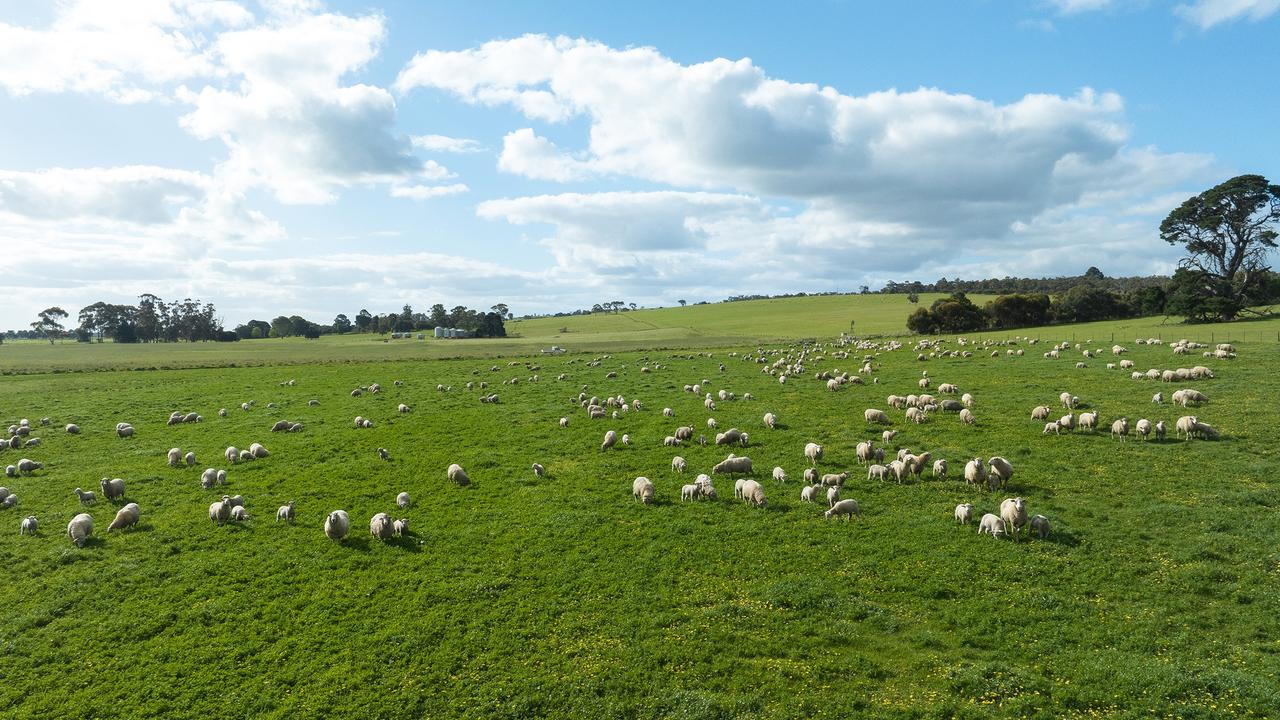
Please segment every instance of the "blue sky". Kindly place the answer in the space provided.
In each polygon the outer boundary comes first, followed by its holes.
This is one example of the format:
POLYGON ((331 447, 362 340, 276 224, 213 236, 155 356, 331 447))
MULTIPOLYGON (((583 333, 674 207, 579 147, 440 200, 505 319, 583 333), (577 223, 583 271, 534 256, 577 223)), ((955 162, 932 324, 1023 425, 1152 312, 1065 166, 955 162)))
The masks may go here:
POLYGON ((442 3, 177 0, 35 4, 0 0, 0 221, 11 300, 0 305, 0 328, 24 328, 48 304, 75 311, 93 301, 127 302, 144 292, 214 301, 229 324, 286 313, 326 322, 339 312, 505 302, 517 313, 569 310, 616 298, 654 306, 740 294, 853 289, 894 279, 1076 274, 1092 264, 1113 275, 1170 272, 1179 254, 1156 237, 1159 219, 1190 194, 1244 171, 1279 178, 1278 0, 877 3, 442 3))

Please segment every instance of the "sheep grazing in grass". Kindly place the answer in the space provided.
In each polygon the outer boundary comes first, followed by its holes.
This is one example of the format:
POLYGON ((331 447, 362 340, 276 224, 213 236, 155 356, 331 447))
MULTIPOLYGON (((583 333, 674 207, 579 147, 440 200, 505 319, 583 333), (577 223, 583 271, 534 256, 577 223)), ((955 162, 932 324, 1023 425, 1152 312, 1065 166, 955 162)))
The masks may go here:
POLYGON ((88 538, 92 536, 93 528, 93 521, 92 516, 87 513, 79 513, 68 523, 67 530, 67 534, 70 540, 78 547, 83 547, 88 538))
POLYGON ((217 470, 216 479, 218 485, 225 485, 227 481, 227 470, 217 470))
POLYGON ((243 496, 239 494, 229 497, 223 496, 231 507, 244 506, 245 502, 243 496))
POLYGON ((999 456, 994 456, 988 459, 989 473, 989 480, 994 487, 1006 487, 1014 472, 1014 470, 1010 462, 1004 458, 999 456))
POLYGON ((125 492, 125 484, 124 480, 119 478, 111 479, 103 477, 100 482, 100 486, 103 496, 109 501, 114 501, 123 497, 125 492))
POLYGON ((821 478, 820 484, 826 486, 840 486, 848 479, 849 475, 846 471, 841 473, 829 474, 824 474, 821 478))
POLYGON ((811 463, 811 465, 816 467, 817 462, 822 459, 824 450, 822 445, 810 442, 812 443, 807 443, 804 449, 804 455, 811 463))
POLYGON ((20 524, 20 534, 35 535, 38 529, 38 520, 36 516, 32 515, 23 519, 20 524))
POLYGON ((291 500, 284 505, 279 507, 276 514, 276 522, 285 521, 286 523, 293 524, 295 517, 295 502, 291 500))
POLYGON ((933 475, 935 479, 946 479, 948 467, 946 459, 940 459, 935 461, 934 461, 932 469, 933 475))
POLYGON ((402 403, 398 405, 398 413, 408 413, 411 411, 410 407, 406 404, 402 403))
POLYGON ((979 485, 985 484, 987 480, 987 473, 986 466, 981 459, 976 457, 965 464, 964 475, 966 484, 979 485))
POLYGON ((1000 517, 1006 529, 1016 541, 1021 529, 1027 525, 1028 517, 1024 499, 1019 497, 1005 499, 1000 505, 1000 517))
POLYGON ((883 410, 869 408, 864 410, 864 418, 865 422, 870 423, 889 424, 890 421, 887 415, 883 410))
MULTIPOLYGON (((78 487, 73 491, 82 505, 94 504, 98 501, 95 493, 91 491, 85 491, 78 487)), ((0 499, 2 499, 3 495, 0 495, 0 499)))
POLYGON ((459 486, 464 486, 469 485, 471 481, 466 473, 461 466, 455 463, 449 466, 447 472, 447 476, 450 481, 459 486))
POLYGON ((399 537, 404 537, 409 531, 409 523, 408 519, 403 518, 394 520, 392 524, 393 532, 394 536, 399 537))
POLYGON ((615 445, 618 440, 618 436, 616 432, 612 430, 606 432, 600 448, 601 452, 605 451, 615 445))
POLYGON ((1030 530, 1035 533, 1039 539, 1043 540, 1047 538, 1050 533, 1050 524, 1048 518, 1043 515, 1037 514, 1030 519, 1030 530))
POLYGON ((395 497, 395 502, 398 508, 403 509, 408 508, 412 502, 408 492, 401 492, 395 497))
POLYGON ((1151 400, 1152 404, 1163 404, 1163 392, 1158 392, 1153 395, 1151 400))
POLYGON ((971 425, 975 424, 976 420, 972 412, 967 408, 961 409, 959 417, 964 424, 971 425))
POLYGON ((753 480, 747 480, 744 484, 742 490, 742 496, 744 501, 753 506, 759 508, 763 508, 767 507, 767 501, 763 486, 759 483, 753 480))
POLYGON ((370 535, 375 539, 382 540, 386 540, 392 537, 394 530, 391 518, 385 513, 377 513, 370 519, 370 535))
POLYGON ((561 417, 559 420, 559 426, 562 428, 567 428, 570 420, 566 417, 561 417))
POLYGON ((14 507, 18 502, 18 495, 10 493, 0 502, 0 506, 6 509, 14 507))
POLYGON ((978 534, 989 534, 995 537, 1001 537, 1006 535, 1005 523, 999 516, 989 513, 983 515, 980 521, 978 529, 978 534))
POLYGON ((700 487, 695 484, 686 484, 681 487, 681 501, 690 500, 696 500, 700 495, 700 487))
MULTIPOLYGON (((800 497, 801 501, 809 503, 815 502, 818 488, 816 485, 806 485, 801 489, 800 497)), ((741 487, 736 488, 736 496, 741 497, 740 493, 741 487)), ((742 483, 746 481, 738 481, 742 483)))
POLYGON ((1070 431, 1074 430, 1076 426, 1076 417, 1074 413, 1069 413, 1061 417, 1057 422, 1060 429, 1064 429, 1070 431))
POLYGON ((887 466, 879 464, 874 464, 869 466, 867 476, 867 480, 876 479, 883 481, 887 480, 889 469, 887 466))
POLYGON ((270 454, 264 446, 258 443, 253 443, 249 449, 250 454, 257 459, 268 458, 270 454))
POLYGON ((221 525, 229 520, 232 507, 229 496, 223 496, 223 498, 211 504, 208 511, 209 519, 217 525, 221 525))
POLYGON ((1127 419, 1122 417, 1111 424, 1111 437, 1118 437, 1122 442, 1126 441, 1129 431, 1129 423, 1127 419))
POLYGON ((124 506, 116 513, 115 517, 108 527, 108 532, 136 525, 140 519, 140 507, 135 503, 129 503, 124 506))
POLYGON ((752 462, 750 458, 746 457, 739 457, 731 454, 729 457, 714 466, 712 472, 714 474, 752 474, 752 462))
POLYGON ((674 456, 671 462, 671 468, 674 473, 684 473, 687 465, 686 460, 680 456, 674 456))
POLYGON ((826 519, 844 517, 847 523, 854 515, 861 520, 861 515, 860 508, 856 500, 850 499, 844 499, 832 504, 829 510, 823 513, 826 519))
POLYGON ((224 452, 224 456, 229 463, 235 464, 239 461, 240 455, 240 451, 234 446, 229 446, 224 452))
POLYGON ((255 459, 255 455, 248 449, 240 450, 239 457, 239 462, 249 462, 255 459))
POLYGON ((959 524, 967 525, 972 521, 973 505, 970 503, 961 503, 956 506, 954 512, 954 517, 959 524))
POLYGON ((17 477, 18 474, 17 467, 13 465, 7 465, 5 468, 5 475, 8 477, 17 477))
POLYGON ((882 442, 887 445, 895 438, 898 433, 898 430, 887 430, 882 433, 882 442))
POLYGON ((381 447, 377 448, 377 453, 380 459, 385 460, 383 461, 389 460, 389 452, 386 448, 381 447))
POLYGON ((220 408, 217 413, 219 417, 227 417, 228 413, 227 409, 225 408, 220 408))
POLYGON ((1059 397, 1061 405, 1067 409, 1071 409, 1075 407, 1075 398, 1070 392, 1062 392, 1059 397))
POLYGON ((653 484, 648 478, 642 477, 637 477, 633 482, 633 498, 647 505, 653 503, 655 490, 653 484))
POLYGON ((65 430, 68 434, 79 434, 80 430, 79 426, 73 423, 66 425, 65 430))
POLYGON ((324 525, 324 533, 330 540, 341 541, 348 534, 350 523, 348 515, 345 510, 335 510, 327 515, 324 525))
POLYGON ((869 462, 874 450, 872 443, 868 441, 858 442, 856 449, 856 454, 859 460, 859 462, 865 466, 869 462))
POLYGON ((536 477, 545 477, 545 470, 544 466, 539 463, 533 463, 531 467, 536 477))
POLYGON ((715 445, 739 444, 741 439, 742 432, 736 428, 731 428, 723 433, 718 433, 715 438, 715 445))
POLYGON ((22 473, 31 474, 38 470, 43 469, 43 464, 26 458, 23 458, 18 461, 17 466, 18 471, 22 473))
POLYGON ((631 441, 630 435, 624 433, 621 437, 621 441, 622 445, 630 445, 631 441))
POLYGON ((1193 389, 1182 389, 1172 393, 1172 398, 1173 402, 1181 407, 1189 407, 1190 405, 1208 402, 1208 398, 1202 393, 1193 389))
POLYGON ((829 507, 834 506, 839 499, 840 486, 834 485, 828 488, 826 495, 829 507))
POLYGON ((763 423, 766 428, 771 429, 776 429, 777 418, 775 414, 770 411, 763 416, 763 423))
POLYGON ((1165 438, 1167 429, 1163 419, 1155 424, 1154 429, 1155 434, 1158 441, 1163 441, 1165 438))
POLYGON ((195 465, 197 461, 197 457, 195 453, 190 451, 185 454, 184 458, 184 462, 187 467, 191 467, 195 465))
POLYGON ((274 423, 270 429, 271 432, 277 432, 288 431, 291 425, 290 421, 284 420, 280 420, 274 423))

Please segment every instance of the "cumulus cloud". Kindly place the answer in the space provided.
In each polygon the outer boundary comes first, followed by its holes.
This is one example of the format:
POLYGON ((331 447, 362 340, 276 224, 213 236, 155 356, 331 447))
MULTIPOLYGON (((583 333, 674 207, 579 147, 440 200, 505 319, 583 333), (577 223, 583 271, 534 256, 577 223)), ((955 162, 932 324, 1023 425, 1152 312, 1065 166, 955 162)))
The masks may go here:
POLYGON ((484 152, 486 149, 478 142, 472 139, 458 138, 434 134, 416 135, 410 137, 413 147, 431 152, 466 153, 484 152))
POLYGON ((1266 19, 1280 10, 1280 0, 1195 0, 1194 2, 1177 6, 1175 13, 1206 30, 1216 25, 1243 19, 1256 22, 1266 19))

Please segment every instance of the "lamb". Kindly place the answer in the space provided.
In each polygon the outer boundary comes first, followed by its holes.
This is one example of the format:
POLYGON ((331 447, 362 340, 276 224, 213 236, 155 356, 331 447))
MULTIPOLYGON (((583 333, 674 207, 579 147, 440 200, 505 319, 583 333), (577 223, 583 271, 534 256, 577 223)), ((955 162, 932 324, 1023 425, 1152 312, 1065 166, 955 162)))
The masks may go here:
POLYGON ((275 432, 288 431, 290 427, 291 423, 286 420, 280 420, 274 423, 270 429, 271 432, 275 432))
POLYGON ((960 411, 960 418, 966 425, 973 425, 976 421, 972 412, 966 407, 960 411))
MULTIPOLYGON (((77 487, 74 491, 81 505, 94 504, 98 501, 95 493, 91 491, 83 491, 81 488, 77 487)), ((3 499, 4 494, 7 494, 7 491, 0 495, 0 499, 3 499)))
POLYGON ((284 505, 279 507, 276 514, 276 522, 283 520, 287 523, 292 524, 295 518, 295 502, 291 500, 284 505))
POLYGON ((633 498, 641 502, 646 505, 652 504, 654 500, 654 485, 649 479, 641 476, 636 478, 633 482, 633 498))
POLYGON ((8 477, 17 477, 18 473, 16 466, 12 465, 7 465, 5 469, 5 475, 8 477))
POLYGON ((820 445, 812 442, 805 445, 804 452, 805 457, 811 461, 811 465, 816 467, 817 462, 822 459, 824 448, 820 445))
POLYGON ((1156 392, 1152 397, 1151 403, 1155 404, 1163 404, 1163 392, 1156 392))
POLYGON ((568 427, 569 421, 567 417, 561 417, 559 421, 559 425, 562 429, 568 427))
POLYGON ((869 408, 864 411, 864 418, 865 422, 870 423, 889 424, 890 422, 888 416, 883 410, 869 408))
POLYGON ((1064 408, 1071 409, 1075 407, 1075 398, 1068 392, 1062 392, 1059 397, 1061 403, 1064 408))
POLYGON ((1122 442, 1126 441, 1129 430, 1129 424, 1127 418, 1120 418, 1112 423, 1111 428, 1111 437, 1118 437, 1122 442))
POLYGON ((377 513, 370 519, 370 534, 374 539, 385 540, 391 537, 394 530, 390 517, 385 513, 377 513))
POLYGON ((867 479, 870 480, 874 478, 885 482, 890 469, 887 466, 879 464, 874 464, 868 467, 867 479))
POLYGON ((861 519, 860 508, 856 500, 850 499, 845 499, 835 503, 824 513, 824 517, 828 519, 835 518, 843 516, 848 521, 852 516, 856 516, 861 519))
POLYGON ((763 417, 763 424, 769 429, 775 429, 777 420, 776 416, 771 412, 767 412, 763 417))
POLYGON ((801 501, 804 502, 811 503, 815 501, 818 486, 812 485, 807 485, 802 488, 800 496, 801 501))
POLYGON ((455 463, 450 465, 447 470, 447 476, 449 480, 459 486, 465 486, 470 484, 470 478, 460 465, 455 463))
POLYGON ((954 516, 958 523, 966 525, 972 520, 973 506, 971 503, 962 503, 955 506, 954 516))
POLYGON ((218 485, 225 485, 227 480, 227 470, 218 470, 216 476, 216 480, 218 485))
POLYGON ((995 537, 1000 537, 1005 535, 1005 523, 1001 518, 991 513, 983 514, 979 524, 978 534, 989 534, 995 537))
POLYGON ((1043 515, 1037 514, 1030 519, 1030 525, 1031 531, 1035 532, 1038 538, 1042 540, 1047 538, 1050 533, 1050 524, 1048 518, 1043 515))
POLYGON ((961 401, 964 406, 970 408, 974 407, 975 401, 973 397, 970 393, 964 393, 961 397, 961 401))
POLYGON ((787 478, 785 471, 780 466, 775 466, 772 472, 772 476, 775 481, 780 482, 785 482, 787 478))
POLYGON ((848 478, 850 473, 844 472, 840 473, 832 474, 824 474, 821 478, 821 484, 825 486, 841 486, 848 478))
POLYGON ((406 404, 402 403, 398 405, 398 413, 410 413, 410 407, 406 404))
POLYGON ((32 515, 22 519, 20 526, 20 535, 27 534, 35 536, 38 528, 38 520, 36 516, 32 515))
POLYGON ((1166 434, 1166 426, 1163 420, 1156 422, 1154 429, 1158 441, 1164 441, 1166 434))
POLYGON ((195 465, 197 461, 197 458, 194 452, 187 452, 184 457, 184 461, 186 466, 190 467, 195 465))
POLYGON ((92 535, 93 527, 93 521, 92 516, 87 513, 80 513, 73 517, 67 527, 67 534, 69 538, 78 548, 82 548, 87 540, 92 535))
POLYGON ((383 447, 377 448, 377 453, 380 459, 385 461, 389 460, 389 451, 383 447))
POLYGON ((1042 434, 1047 434, 1052 433, 1056 435, 1060 433, 1061 426, 1058 422, 1054 421, 1045 424, 1042 434))
POLYGON ((680 456, 675 456, 672 460, 671 465, 672 471, 681 474, 685 471, 687 464, 684 458, 680 456))
POLYGON ((988 461, 991 479, 1002 488, 1006 486, 1014 471, 1012 466, 1005 458, 998 456, 993 456, 988 461))
POLYGON ((180 448, 171 448, 167 454, 167 459, 169 467, 177 467, 180 465, 182 458, 182 452, 180 448))
POLYGON ((612 447, 618 442, 618 434, 613 430, 608 430, 605 435, 600 450, 603 452, 612 447))
POLYGON ((731 454, 729 457, 714 466, 712 472, 714 474, 753 474, 751 458, 746 457, 738 457, 731 454))
POLYGON ((404 537, 409 531, 409 523, 408 519, 397 519, 392 522, 393 534, 397 537, 404 537))
POLYGON ((348 515, 344 510, 335 510, 327 515, 324 525, 324 534, 329 538, 336 541, 340 541, 348 534, 350 523, 348 515))
POLYGON ((225 408, 220 408, 217 414, 221 417, 227 417, 228 413, 227 409, 225 408))
POLYGON ((817 484, 819 480, 818 471, 814 467, 804 469, 803 474, 803 481, 807 484, 817 484))
POLYGON ((136 525, 140 518, 140 510, 137 504, 131 502, 122 507, 117 513, 115 517, 108 527, 108 532, 136 525))
POLYGON ((1020 497, 1004 499, 1000 507, 1000 517, 1012 537, 1016 540, 1020 531, 1027 523, 1028 519, 1024 500, 1020 497))
POLYGON ((753 480, 749 480, 744 484, 743 491, 743 499, 748 503, 758 508, 763 508, 767 507, 767 501, 763 486, 759 483, 753 480))
POLYGON ((975 457, 966 464, 964 471, 965 480, 967 484, 974 484, 981 485, 986 483, 988 477, 986 467, 980 458, 975 457))
POLYGON ((898 430, 887 430, 882 433, 882 443, 888 444, 895 438, 898 433, 898 430))
POLYGON ((201 485, 203 489, 211 489, 217 483, 217 470, 213 468, 208 468, 201 474, 201 485))
POLYGON ((222 499, 211 504, 209 508, 208 514, 211 521, 218 525, 225 523, 230 518, 231 506, 229 496, 223 496, 222 499))
POLYGON ((247 462, 252 461, 255 457, 253 453, 250 450, 246 449, 240 451, 239 457, 239 461, 243 462, 247 462))
POLYGON ((826 495, 829 507, 833 507, 839 499, 840 486, 837 484, 829 488, 826 495))
POLYGON ((731 428, 723 433, 718 433, 715 438, 715 444, 720 445, 735 444, 739 443, 742 433, 736 428, 731 428))
POLYGON ((79 434, 80 430, 79 426, 73 423, 66 425, 65 430, 68 434, 79 434))
POLYGON ((695 484, 684 484, 681 489, 681 500, 695 500, 700 494, 700 487, 695 484))
POLYGON ((674 436, 666 436, 663 441, 663 446, 669 446, 674 447, 680 445, 682 441, 678 438, 674 436))
POLYGON ((412 502, 408 492, 401 492, 395 497, 395 502, 398 508, 403 509, 408 508, 412 502))
POLYGON ((123 479, 117 478, 114 479, 102 478, 100 484, 103 496, 109 501, 113 501, 120 498, 123 498, 125 490, 125 483, 123 479))

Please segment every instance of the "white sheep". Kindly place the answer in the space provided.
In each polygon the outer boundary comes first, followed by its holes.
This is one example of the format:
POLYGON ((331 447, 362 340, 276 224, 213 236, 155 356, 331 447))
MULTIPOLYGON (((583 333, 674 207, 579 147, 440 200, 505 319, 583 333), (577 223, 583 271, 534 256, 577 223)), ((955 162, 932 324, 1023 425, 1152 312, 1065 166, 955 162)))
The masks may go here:
POLYGON ((1047 538, 1050 533, 1050 524, 1048 518, 1043 515, 1036 514, 1030 520, 1030 525, 1031 531, 1035 532, 1038 538, 1042 540, 1047 538))
POLYGON ((79 434, 80 430, 79 426, 73 423, 66 425, 65 430, 68 434, 79 434))
POLYGON ((291 500, 284 505, 279 507, 276 514, 276 522, 285 521, 286 523, 293 524, 295 517, 295 502, 291 500))
POLYGON ((821 460, 823 455, 824 450, 822 446, 818 444, 810 442, 805 445, 804 452, 805 457, 811 461, 811 465, 816 467, 817 462, 821 460))
POLYGON ((559 425, 562 429, 568 427, 569 421, 570 420, 566 417, 561 417, 559 421, 559 425))
POLYGON ((990 534, 994 537, 1000 537, 1006 534, 1004 521, 996 515, 988 513, 983 515, 979 523, 978 534, 990 534))
POLYGON ((249 451, 254 458, 259 459, 269 457, 270 454, 264 446, 255 442, 250 446, 249 451))
POLYGON ((871 464, 868 469, 867 480, 878 479, 882 481, 886 480, 889 473, 889 469, 887 466, 879 464, 871 464))
POLYGON ((1042 405, 1034 408, 1031 414, 1031 418, 1035 420, 1044 420, 1048 418, 1050 414, 1050 407, 1042 405))
POLYGON ((932 469, 933 475, 935 479, 946 479, 948 467, 946 459, 940 459, 935 461, 934 461, 932 469))
POLYGON ((530 466, 536 477, 544 477, 546 472, 544 466, 539 463, 534 463, 530 466))
POLYGON ((684 458, 680 456, 674 456, 671 462, 672 471, 678 473, 684 473, 687 464, 684 458))
POLYGON ((224 495, 223 498, 211 504, 208 511, 209 519, 216 524, 220 525, 226 522, 230 517, 231 507, 230 498, 224 495))
POLYGON ((217 470, 216 479, 218 485, 225 485, 227 481, 227 470, 217 470))
POLYGON ((824 517, 828 519, 841 517, 842 515, 847 521, 852 517, 856 515, 861 520, 860 508, 856 500, 850 499, 845 499, 837 502, 832 505, 828 511, 824 512, 824 517))
POLYGON ((122 507, 116 514, 107 531, 110 532, 135 525, 140 520, 140 510, 137 504, 131 502, 122 507))
POLYGON ((1000 507, 1000 516, 1006 528, 1016 541, 1020 531, 1028 522, 1028 518, 1024 499, 1020 497, 1004 499, 1000 507))
POLYGON ((614 446, 617 442, 618 438, 617 433, 613 430, 608 430, 605 435, 600 449, 602 452, 614 446))
POLYGON ((700 487, 695 484, 687 484, 682 486, 681 491, 681 500, 695 500, 700 494, 700 487))
POLYGON ((397 519, 392 522, 393 534, 397 537, 404 537, 409 531, 409 523, 408 519, 397 519))
POLYGON ((395 502, 398 508, 403 509, 408 508, 412 502, 408 492, 401 492, 395 497, 395 502))
POLYGON ((653 503, 655 490, 654 485, 648 478, 642 476, 636 478, 633 482, 633 498, 647 505, 653 503))
POLYGON ((93 521, 92 516, 87 513, 79 513, 68 523, 67 530, 67 534, 70 540, 78 547, 83 547, 88 538, 92 535, 93 529, 93 521))
POLYGON ((767 412, 763 417, 763 423, 767 428, 771 429, 775 429, 777 421, 775 414, 771 412, 767 412))
POLYGON ((118 437, 123 438, 129 438, 133 436, 135 432, 134 428, 130 425, 126 425, 117 429, 117 433, 118 437))
POLYGON ((973 396, 969 393, 964 393, 961 397, 961 402, 965 407, 972 408, 975 404, 975 400, 973 396))
POLYGON ((780 482, 786 482, 787 476, 783 468, 779 466, 774 466, 772 473, 772 477, 775 481, 780 482))
POLYGON ((971 503, 962 503, 955 506, 954 516, 958 523, 966 525, 972 520, 973 506, 971 503))
POLYGON ((1047 434, 1052 433, 1056 435, 1060 434, 1061 426, 1058 422, 1054 421, 1045 424, 1042 434, 1047 434))
POLYGON ((410 413, 410 407, 406 404, 402 403, 398 405, 398 413, 410 413))
POLYGON ((993 486, 997 486, 1002 488, 1007 485, 1014 472, 1012 465, 1005 458, 998 456, 992 456, 988 461, 990 479, 993 486))
POLYGON ((965 464, 964 477, 967 484, 984 485, 987 480, 987 473, 986 466, 981 459, 976 457, 965 464))
POLYGON ((224 456, 229 463, 234 464, 238 462, 240 455, 240 451, 234 446, 229 446, 224 452, 224 456))
POLYGON ((767 501, 763 486, 759 483, 753 480, 747 480, 743 487, 743 500, 756 507, 761 508, 767 507, 767 501))
POLYGON ((1129 424, 1127 418, 1122 417, 1111 424, 1111 437, 1118 437, 1122 442, 1126 441, 1129 430, 1129 424))
POLYGON ((839 495, 840 489, 839 485, 834 485, 828 489, 826 496, 829 507, 833 507, 839 499, 839 495))
POLYGON ((43 469, 43 464, 39 462, 31 460, 27 458, 21 458, 16 465, 19 472, 28 474, 33 473, 37 470, 43 469))
POLYGON ((966 407, 961 410, 959 417, 964 424, 973 425, 976 421, 972 412, 966 407))
MULTIPOLYGON (((91 491, 85 491, 78 487, 74 491, 81 505, 94 504, 98 501, 95 493, 91 491)), ((1 500, 7 492, 7 491, 0 495, 1 500)))
POLYGON ((883 410, 869 408, 864 410, 864 418, 865 422, 870 423, 889 424, 890 421, 887 415, 883 410))
POLYGON ((392 535, 394 531, 391 519, 386 513, 377 513, 370 519, 370 534, 374 539, 383 540, 389 539, 392 535))
POLYGON ((5 475, 8 477, 17 477, 18 474, 17 467, 13 465, 7 465, 5 468, 5 475))
POLYGON ((470 484, 470 478, 460 465, 454 463, 449 466, 447 470, 447 476, 450 481, 460 486, 465 486, 470 484))
POLYGON ((1156 422, 1154 429, 1158 441, 1164 441, 1166 434, 1166 426, 1163 420, 1156 422))
MULTIPOLYGON (((815 502, 818 486, 812 485, 805 485, 801 491, 800 498, 802 502, 810 503, 815 502)), ((735 487, 735 494, 737 497, 741 497, 740 493, 741 487, 735 487)), ((744 484, 745 480, 739 482, 744 484)))
POLYGON ((123 498, 125 490, 125 483, 123 479, 117 478, 113 479, 101 478, 100 485, 103 496, 109 501, 113 501, 120 498, 123 498))
POLYGON ((35 536, 38 528, 38 520, 36 516, 32 515, 23 519, 20 524, 20 535, 27 534, 35 536))
POLYGON ((348 534, 350 523, 348 514, 343 510, 335 510, 327 515, 324 525, 324 534, 329 538, 336 541, 340 541, 348 534))

